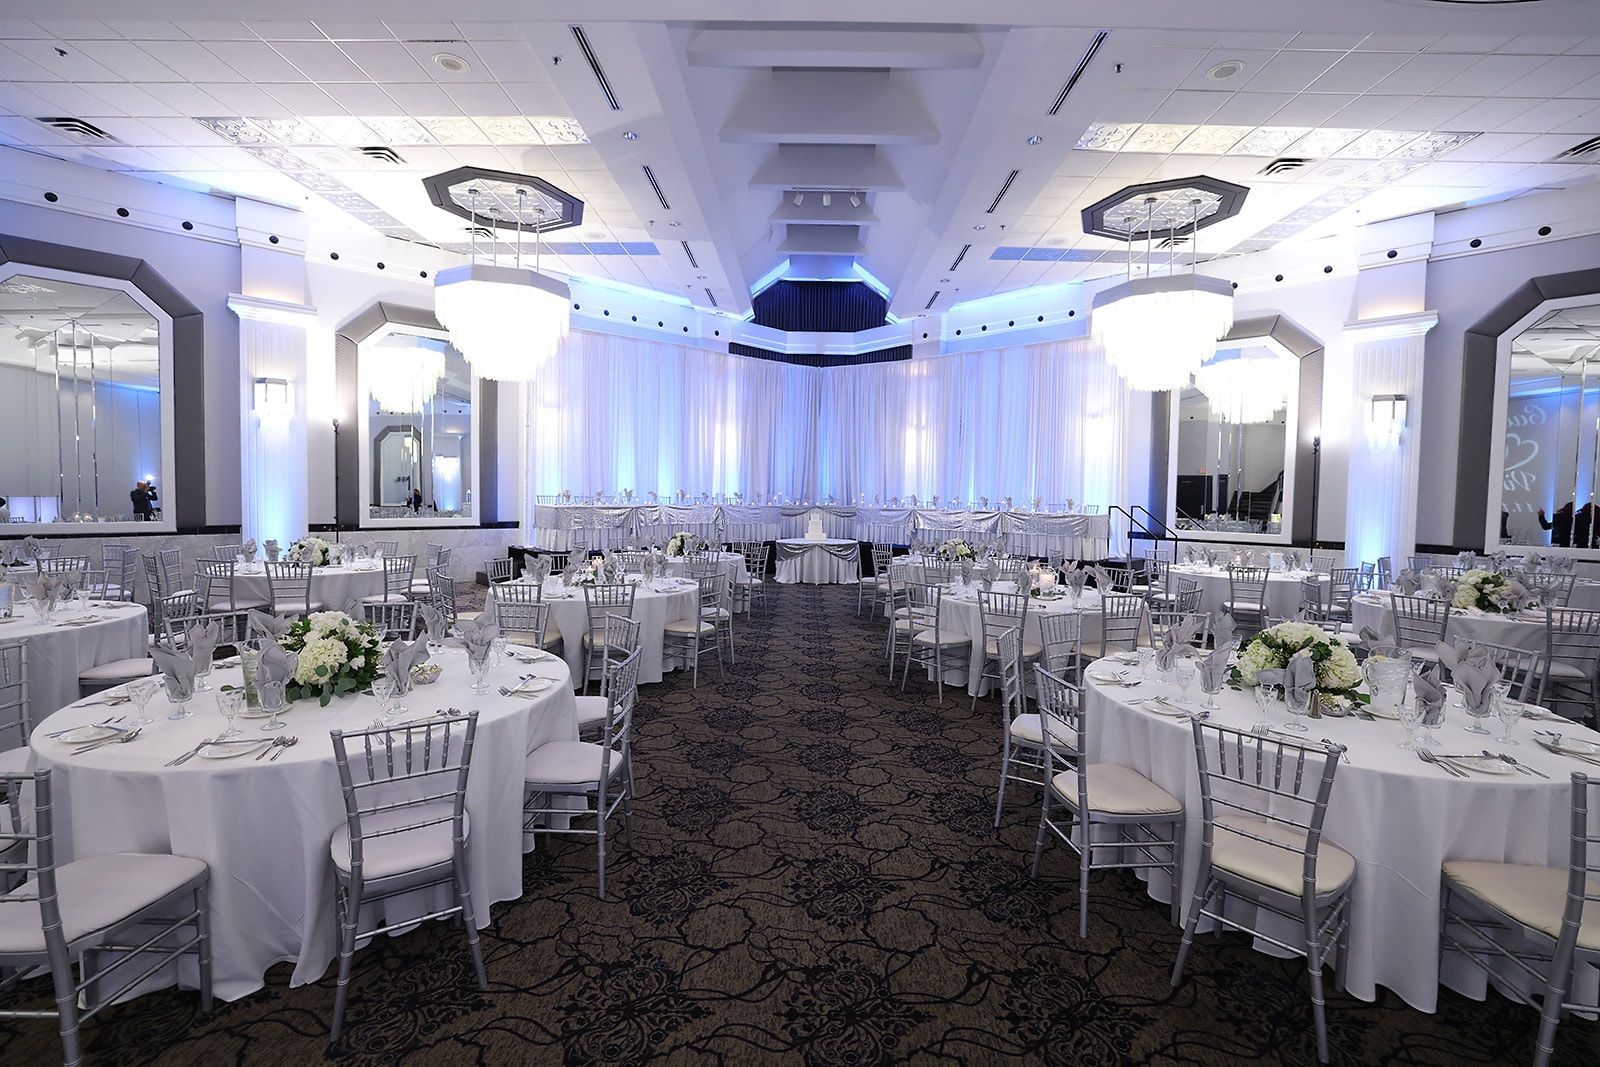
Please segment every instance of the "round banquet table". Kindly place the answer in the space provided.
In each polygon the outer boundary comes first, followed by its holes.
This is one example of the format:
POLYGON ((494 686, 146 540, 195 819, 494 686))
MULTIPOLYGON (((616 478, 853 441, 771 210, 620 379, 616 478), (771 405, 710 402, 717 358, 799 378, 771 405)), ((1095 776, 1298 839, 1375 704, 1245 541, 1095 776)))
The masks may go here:
MULTIPOLYGON (((966 655, 949 657, 945 662, 945 684, 964 685, 970 695, 983 696, 993 687, 993 681, 982 679, 981 614, 976 590, 971 588, 951 593, 947 588, 940 601, 940 636, 962 636, 970 638, 966 655)), ((1043 614, 1081 613, 1082 617, 1082 648, 1085 654, 1094 655, 1101 649, 1103 616, 1100 611, 1100 596, 1094 589, 1085 589, 1079 604, 1074 605, 1070 595, 1030 599, 1024 630, 1024 642, 1042 644, 1038 619, 1043 614)), ((1008 593, 1016 591, 1014 583, 1003 579, 994 583, 994 592, 1008 593)))
MULTIPOLYGON (((1202 592, 1201 610, 1207 613, 1220 612, 1231 597, 1228 572, 1225 568, 1196 564, 1175 564, 1169 569, 1172 575, 1196 579, 1202 592)), ((1283 619, 1295 616, 1301 605, 1301 580, 1317 573, 1309 571, 1270 571, 1268 577, 1265 604, 1269 617, 1283 619)), ((1323 574, 1318 576, 1324 589, 1324 600, 1330 576, 1323 574)))
MULTIPOLYGON (((740 591, 741 586, 747 590, 752 578, 746 570, 744 557, 738 552, 723 551, 710 554, 718 561, 725 578, 731 582, 734 592, 732 600, 734 610, 740 612, 746 611, 748 607, 746 594, 740 591)), ((674 577, 686 579, 690 577, 687 559, 679 557, 666 560, 667 573, 674 577)))
MULTIPOLYGON (((1500 614, 1483 612, 1475 609, 1454 609, 1450 614, 1446 636, 1460 640, 1492 643, 1543 652, 1546 647, 1546 617, 1543 611, 1500 614)), ((1395 633, 1392 616, 1392 607, 1388 594, 1363 594, 1352 598, 1352 621, 1357 628, 1366 627, 1392 637, 1395 633)))
MULTIPOLYGON (((1365 1000, 1373 1001, 1382 985, 1421 1011, 1435 1011, 1439 983, 1481 1000, 1487 986, 1482 972, 1454 954, 1439 968, 1440 867, 1448 859, 1563 866, 1567 864, 1571 772, 1593 768, 1583 761, 1550 753, 1531 741, 1535 721, 1525 720, 1514 729, 1516 759, 1550 776, 1476 773, 1460 780, 1396 747, 1405 734, 1397 721, 1348 717, 1307 720, 1309 740, 1325 738, 1347 746, 1348 762, 1339 766, 1324 826, 1324 839, 1352 854, 1358 866, 1350 907, 1351 934, 1346 971, 1349 991, 1365 1000)), ((1113 661, 1100 661, 1086 671, 1085 706, 1090 717, 1089 759, 1133 768, 1185 803, 1183 906, 1187 915, 1198 873, 1202 826, 1195 748, 1190 720, 1161 715, 1127 703, 1132 698, 1177 694, 1174 685, 1150 680, 1133 691, 1094 680, 1121 668, 1113 661)), ((1465 732, 1466 714, 1448 701, 1438 752, 1457 753, 1499 748, 1490 737, 1465 732)), ((1211 722, 1247 730, 1258 718, 1250 694, 1223 688, 1211 722)), ((1161 872, 1148 872, 1150 895, 1170 901, 1170 880, 1161 872)), ((1264 932, 1291 942, 1301 935, 1293 923, 1278 920, 1264 932)), ((1563 731, 1597 742, 1600 735, 1577 726, 1562 726, 1563 731)), ((1281 700, 1271 710, 1271 721, 1281 725, 1288 717, 1281 700)), ((1204 699, 1196 685, 1191 698, 1196 706, 1204 699)))
MULTIPOLYGON (((293 986, 322 979, 338 950, 329 839, 346 818, 329 730, 365 730, 378 714, 378 702, 370 696, 342 697, 323 709, 314 701, 297 701, 284 713, 285 731, 270 736, 299 737, 276 758, 191 759, 173 768, 163 764, 223 729, 212 691, 190 701, 191 719, 169 721, 170 705, 158 694, 146 711, 153 720, 134 741, 79 754, 48 733, 101 719, 102 707, 68 707, 43 722, 32 734, 33 766, 52 770, 57 861, 123 851, 184 855, 204 860, 210 867, 215 995, 228 1001, 261 989, 267 969, 280 961, 294 961, 293 986)), ((576 705, 566 665, 554 657, 508 663, 491 673, 489 693, 473 694, 464 650, 449 648, 433 659, 444 667, 438 682, 413 688, 400 721, 450 706, 480 711, 466 799, 470 817, 469 882, 477 924, 490 926, 490 904, 522 896, 523 810, 524 756, 545 742, 577 739, 576 705), (531 671, 556 683, 537 696, 501 697, 496 689, 531 671)), ((426 901, 422 892, 375 904, 392 921, 403 922, 447 903, 441 895, 426 901)), ((217 667, 211 685, 242 683, 238 666, 217 667)), ((176 980, 194 988, 198 976, 192 959, 185 959, 176 980)), ((258 731, 262 720, 239 718, 237 723, 247 735, 258 731)))
POLYGON ((1566 605, 1568 608, 1582 610, 1600 610, 1600 581, 1584 579, 1579 579, 1574 582, 1573 590, 1566 605))
POLYGON ((24 641, 26 645, 29 713, 33 721, 79 699, 79 675, 89 668, 116 660, 145 657, 148 625, 146 608, 132 602, 74 602, 57 608, 50 623, 42 622, 31 605, 18 605, 10 618, 0 619, 0 641, 24 641))
MULTIPOLYGON (((357 564, 314 567, 311 573, 311 598, 313 607, 322 610, 341 610, 352 600, 381 595, 385 592, 383 562, 375 560, 357 564)), ((237 564, 234 579, 234 594, 237 602, 268 603, 270 591, 263 564, 237 564)), ((414 572, 413 580, 423 576, 419 570, 414 572)))
MULTIPOLYGON (((696 617, 698 610, 698 584, 691 579, 659 578, 647 583, 638 576, 628 576, 636 586, 631 617, 640 623, 639 639, 640 645, 639 683, 659 682, 667 670, 683 666, 676 657, 669 663, 664 651, 664 628, 667 623, 696 617)), ((549 605, 549 622, 563 637, 562 652, 574 680, 582 681, 585 669, 582 636, 589 624, 582 587, 566 588, 558 575, 545 579, 542 599, 549 605)))
POLYGON ((843 538, 808 539, 804 538, 781 538, 776 543, 776 581, 781 584, 854 584, 860 580, 859 541, 843 538))

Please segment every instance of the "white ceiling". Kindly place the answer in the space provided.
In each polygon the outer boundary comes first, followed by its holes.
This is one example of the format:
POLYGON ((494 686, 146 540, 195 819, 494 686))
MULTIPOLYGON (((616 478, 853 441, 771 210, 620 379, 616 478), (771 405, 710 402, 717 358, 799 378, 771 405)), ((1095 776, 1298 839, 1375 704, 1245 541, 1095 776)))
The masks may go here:
POLYGON ((212 13, 195 0, 154 0, 142 10, 171 20, 128 22, 110 0, 11 0, 0 24, 0 142, 160 180, 335 212, 393 236, 450 246, 464 241, 463 221, 430 205, 419 178, 464 164, 536 174, 586 201, 583 226, 551 235, 553 270, 640 285, 743 312, 752 287, 788 258, 797 273, 836 271, 851 258, 885 284, 901 317, 992 293, 1099 277, 1120 269, 1122 246, 1082 234, 1080 209, 1127 184, 1204 173, 1249 186, 1243 212, 1200 235, 1202 258, 1322 235, 1366 221, 1594 181, 1600 153, 1558 161, 1559 154, 1600 133, 1600 4, 1555 0, 1507 6, 1400 0, 1192 0, 1181 15, 1156 0, 1125 0, 1114 7, 1019 2, 916 6, 873 0, 809 3, 806 21, 769 21, 773 5, 744 0, 608 4, 601 22, 588 4, 542 3, 535 22, 512 0, 483 0, 473 22, 432 20, 418 0, 351 0, 331 22, 300 0, 230 5, 245 21, 192 20, 212 13), (88 120, 117 141, 82 144, 34 121, 63 115, 88 120), (1099 30, 1109 34, 1055 115, 1048 112, 1099 30), (602 94, 570 28, 581 25, 619 106, 602 94), (1076 147, 1086 134, 1112 125, 1128 133, 1108 151, 1076 147), (1271 177, 1259 172, 1276 155, 1304 156, 1308 166, 1271 177), (1461 134, 1436 155, 1416 153, 1420 134, 1461 134), (396 149, 402 163, 371 161, 355 149, 379 143, 396 149), (1228 60, 1244 64, 1234 77, 1216 81, 1207 73, 1228 60), (465 70, 445 70, 438 54, 460 56, 465 70))

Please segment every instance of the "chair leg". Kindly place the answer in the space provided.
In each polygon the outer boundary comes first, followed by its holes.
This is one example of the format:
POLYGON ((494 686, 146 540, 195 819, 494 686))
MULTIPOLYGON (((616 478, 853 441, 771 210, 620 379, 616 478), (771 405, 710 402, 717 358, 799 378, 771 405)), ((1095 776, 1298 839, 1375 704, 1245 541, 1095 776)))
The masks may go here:
POLYGON ((598 881, 598 895, 600 899, 605 900, 606 860, 606 822, 604 804, 604 795, 603 790, 598 799, 597 818, 598 881))
POLYGON ((1044 790, 1039 827, 1037 833, 1030 875, 1034 878, 1038 877, 1048 826, 1051 791, 1048 783, 1044 790))
POLYGON ((1190 913, 1185 925, 1171 979, 1171 985, 1175 988, 1181 984, 1187 956, 1193 943, 1200 915, 1210 894, 1210 888, 1206 883, 1210 880, 1208 875, 1198 883, 1193 897, 1190 913))
POLYGON ((1002 766, 999 781, 997 801, 994 818, 994 827, 998 829, 1002 816, 1008 777, 1011 754, 1011 738, 1008 722, 1003 728, 1002 766))
POLYGON ((76 1067, 82 1059, 76 992, 72 980, 73 973, 70 962, 62 959, 63 973, 55 973, 57 968, 52 966, 55 989, 55 1000, 58 1017, 58 1028, 62 1044, 64 1067, 76 1067))
POLYGON ((1325 1003, 1322 982, 1323 961, 1317 932, 1316 911, 1313 905, 1306 910, 1304 918, 1306 953, 1313 1016, 1319 1063, 1329 1062, 1325 1012, 1325 1003))
POLYGON ((470 953, 472 958, 479 989, 488 989, 488 983, 482 954, 479 934, 472 906, 466 871, 466 857, 464 849, 462 854, 454 865, 453 873, 462 924, 465 928, 470 953))
POLYGON ((1540 1020, 1534 1061, 1535 1067, 1547 1067, 1552 1056, 1555 1034, 1560 1017, 1561 1009, 1573 968, 1573 948, 1569 945, 1553 959, 1541 1003, 1540 1020))
POLYGON ((209 883, 203 883, 196 888, 194 895, 199 943, 197 947, 201 1006, 203 1012, 210 1013, 213 1008, 213 977, 211 951, 211 931, 209 907, 209 883))
POLYGON ((1083 811, 1076 814, 1077 828, 1082 838, 1080 852, 1079 877, 1079 904, 1080 916, 1079 927, 1080 939, 1087 939, 1087 918, 1089 903, 1089 877, 1092 855, 1092 826, 1083 811))
POLYGON ((633 813, 633 804, 634 782, 631 752, 624 765, 625 777, 623 800, 623 807, 625 826, 629 848, 632 849, 635 845, 633 813))
POLYGON ((354 880, 344 897, 344 910, 340 925, 339 968, 330 1037, 330 1044, 337 1044, 342 1035, 344 1015, 348 997, 348 991, 359 919, 361 888, 359 880, 354 880))

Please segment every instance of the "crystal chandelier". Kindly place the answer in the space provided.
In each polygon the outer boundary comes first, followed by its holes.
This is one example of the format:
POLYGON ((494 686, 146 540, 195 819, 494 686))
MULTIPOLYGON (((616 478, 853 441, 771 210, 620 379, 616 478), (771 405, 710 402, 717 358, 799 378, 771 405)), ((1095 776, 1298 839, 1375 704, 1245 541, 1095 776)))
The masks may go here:
POLYGON ((1286 360, 1275 354, 1259 357, 1241 357, 1208 363, 1194 372, 1195 385, 1208 399, 1214 412, 1226 421, 1236 425, 1272 422, 1278 410, 1284 408, 1291 383, 1286 360))
POLYGON ((1097 293, 1092 304, 1091 332, 1109 361, 1131 388, 1144 391, 1164 391, 1186 387, 1192 374, 1216 353, 1216 342, 1233 327, 1233 295, 1230 283, 1191 272, 1178 273, 1170 251, 1166 275, 1154 276, 1151 240, 1158 231, 1167 234, 1169 250, 1175 248, 1175 237, 1185 229, 1196 237, 1201 226, 1201 198, 1191 198, 1185 206, 1146 195, 1142 223, 1134 213, 1123 216, 1119 229, 1129 244, 1127 281, 1097 293), (1133 247, 1141 233, 1145 239, 1142 273, 1136 276, 1133 247), (1161 218, 1155 217, 1158 203, 1162 205, 1161 218))
POLYGON ((411 346, 379 346, 382 364, 371 369, 369 393, 381 412, 392 414, 406 414, 420 412, 436 396, 438 381, 445 373, 445 357, 442 351, 415 345, 411 346))
MULTIPOLYGON (((479 262, 474 225, 470 264, 438 272, 435 285, 435 310, 438 320, 451 333, 451 341, 480 377, 506 381, 532 381, 568 334, 570 315, 570 290, 566 283, 539 272, 542 225, 535 224, 536 246, 533 269, 523 268, 521 238, 523 190, 518 189, 517 241, 514 265, 479 262)), ((476 193, 472 213, 476 215, 476 193)))

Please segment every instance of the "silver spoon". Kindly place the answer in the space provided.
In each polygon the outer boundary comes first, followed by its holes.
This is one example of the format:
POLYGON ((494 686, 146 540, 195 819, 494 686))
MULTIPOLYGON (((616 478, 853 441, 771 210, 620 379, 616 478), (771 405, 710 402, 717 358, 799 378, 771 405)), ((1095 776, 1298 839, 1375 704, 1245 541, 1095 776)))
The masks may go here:
POLYGON ((274 761, 282 754, 284 750, 297 744, 299 739, 295 735, 284 739, 282 745, 274 753, 269 762, 274 761))
POLYGON ((1535 768, 1529 767, 1522 764, 1510 755, 1502 753, 1498 754, 1491 753, 1485 748, 1484 754, 1501 760, 1516 768, 1526 774, 1534 775, 1548 780, 1549 776, 1535 768))

